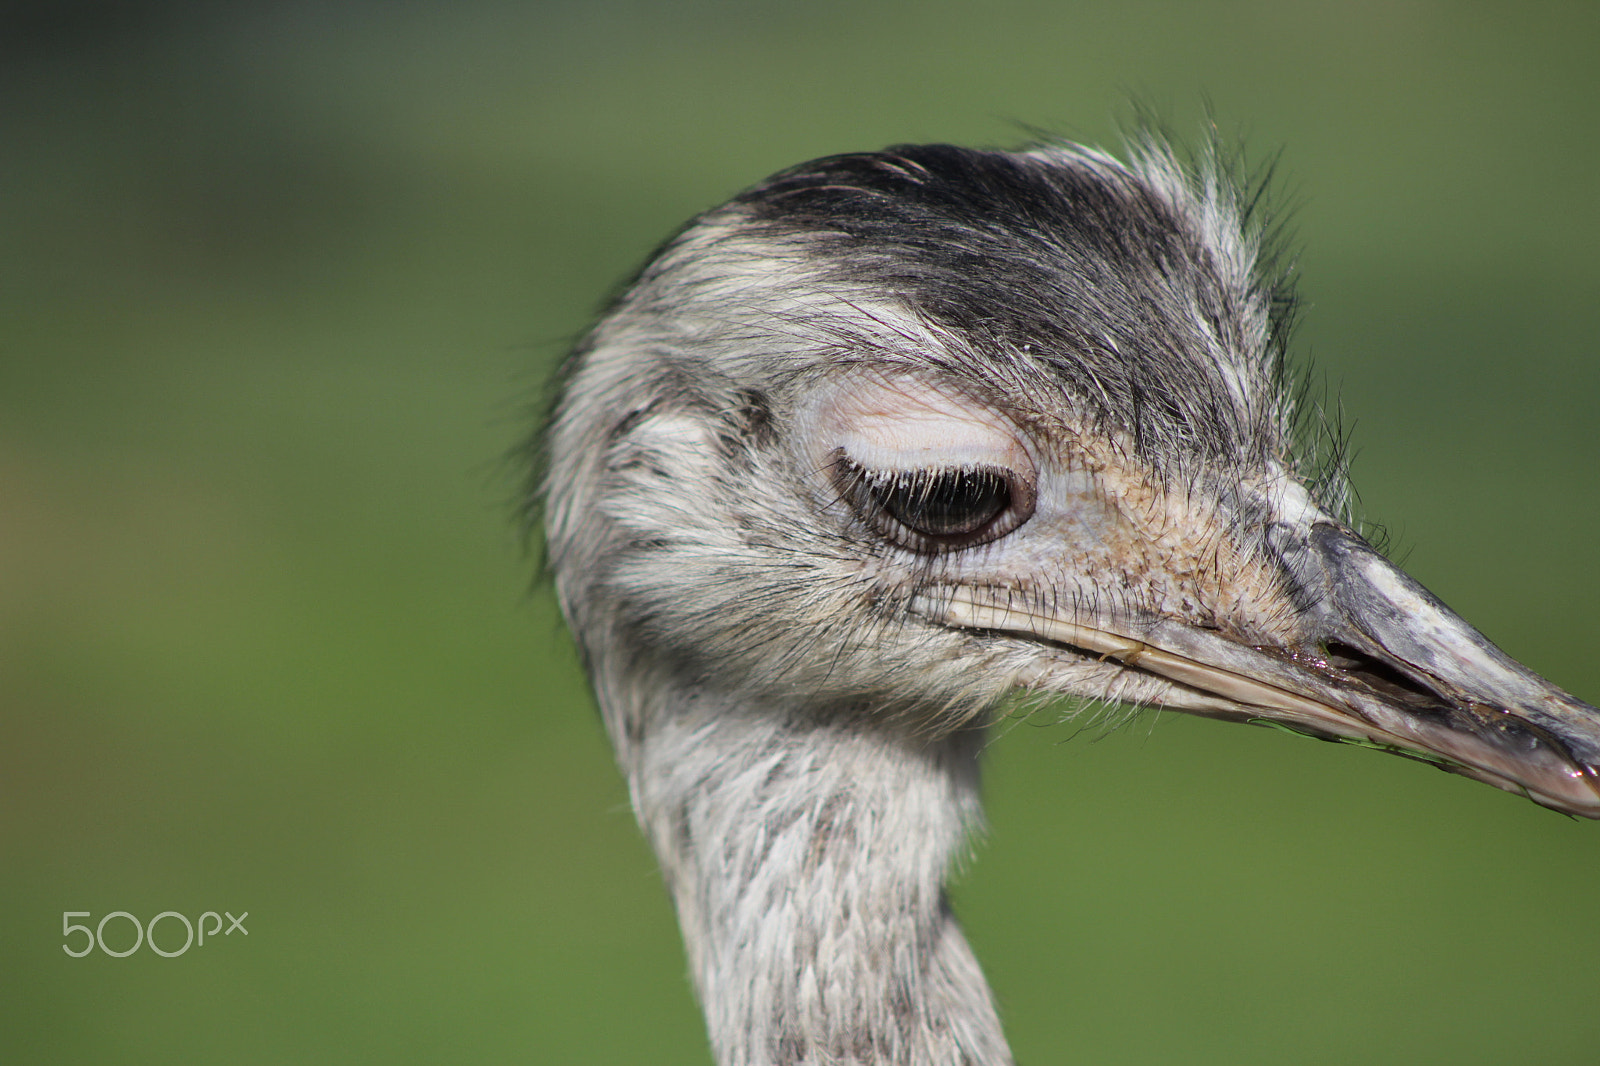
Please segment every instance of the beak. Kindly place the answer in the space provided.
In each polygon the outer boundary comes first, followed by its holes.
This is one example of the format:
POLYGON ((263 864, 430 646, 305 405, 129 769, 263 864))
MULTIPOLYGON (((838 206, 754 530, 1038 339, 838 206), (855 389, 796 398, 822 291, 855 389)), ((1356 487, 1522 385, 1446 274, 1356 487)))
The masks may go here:
POLYGON ((1075 649, 1167 680, 1165 706, 1211 716, 1280 726, 1324 739, 1343 740, 1407 755, 1516 793, 1568 814, 1600 819, 1600 711, 1574 698, 1512 659, 1354 533, 1333 523, 1318 522, 1303 536, 1268 537, 1290 581, 1304 636, 1298 646, 1250 645, 1172 619, 1121 617, 1064 618, 1019 605, 981 588, 961 587, 933 613, 947 625, 1014 634, 1075 649))

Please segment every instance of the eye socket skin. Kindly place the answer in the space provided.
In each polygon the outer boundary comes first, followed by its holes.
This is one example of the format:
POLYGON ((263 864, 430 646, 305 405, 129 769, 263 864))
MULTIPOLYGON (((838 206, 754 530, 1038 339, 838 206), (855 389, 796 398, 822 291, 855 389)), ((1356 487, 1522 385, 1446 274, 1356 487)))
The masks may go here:
POLYGON ((1038 464, 1022 429, 998 408, 960 383, 899 373, 855 372, 805 403, 796 414, 797 442, 810 470, 822 475, 834 502, 844 502, 868 528, 892 546, 924 555, 939 555, 999 540, 1027 521, 1034 513, 1038 464))
POLYGON ((874 470, 857 463, 840 448, 834 453, 833 476, 844 498, 871 527, 898 545, 921 553, 934 554, 991 542, 1013 531, 1032 515, 1035 503, 1035 489, 1014 472, 990 465, 909 470, 874 470))

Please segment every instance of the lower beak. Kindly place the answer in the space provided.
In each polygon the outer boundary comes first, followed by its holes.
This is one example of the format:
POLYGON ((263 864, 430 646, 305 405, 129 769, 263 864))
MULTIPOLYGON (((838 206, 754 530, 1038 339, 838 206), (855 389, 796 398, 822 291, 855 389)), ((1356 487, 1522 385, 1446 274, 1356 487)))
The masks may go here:
POLYGON ((1600 713, 1517 663, 1354 533, 1330 523, 1318 523, 1304 540, 1273 546, 1297 587, 1305 638, 1296 647, 1236 642, 1217 632, 1162 618, 1061 618, 987 596, 983 589, 961 588, 934 613, 947 625, 1003 632, 1071 647, 1164 679, 1172 695, 1164 705, 1204 715, 1280 725, 1318 737, 1351 741, 1413 757, 1511 791, 1565 813, 1600 819, 1600 713))

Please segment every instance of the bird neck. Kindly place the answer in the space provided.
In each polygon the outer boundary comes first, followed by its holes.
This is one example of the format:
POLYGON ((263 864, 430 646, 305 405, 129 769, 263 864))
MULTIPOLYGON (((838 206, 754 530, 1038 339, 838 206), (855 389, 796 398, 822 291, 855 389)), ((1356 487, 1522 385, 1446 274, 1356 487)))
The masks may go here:
POLYGON ((610 706, 606 714, 630 781, 636 811, 659 857, 676 906, 716 1055, 723 1066, 770 1066, 813 1063, 1008 1064, 1011 1060, 988 986, 949 908, 943 885, 952 862, 980 814, 977 795, 978 728, 935 740, 858 716, 802 717, 761 707, 735 706, 701 692, 657 692, 632 715, 610 706))

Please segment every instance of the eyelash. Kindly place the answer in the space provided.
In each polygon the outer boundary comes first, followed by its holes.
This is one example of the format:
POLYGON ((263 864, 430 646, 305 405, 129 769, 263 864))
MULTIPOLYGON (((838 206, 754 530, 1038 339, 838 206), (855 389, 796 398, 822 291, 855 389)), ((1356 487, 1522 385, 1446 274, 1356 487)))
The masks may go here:
POLYGON ((880 534, 907 549, 930 555, 991 542, 1013 531, 1033 514, 1035 490, 1014 471, 994 466, 950 467, 903 471, 886 471, 864 468, 839 449, 832 465, 834 479, 844 499, 880 534))

